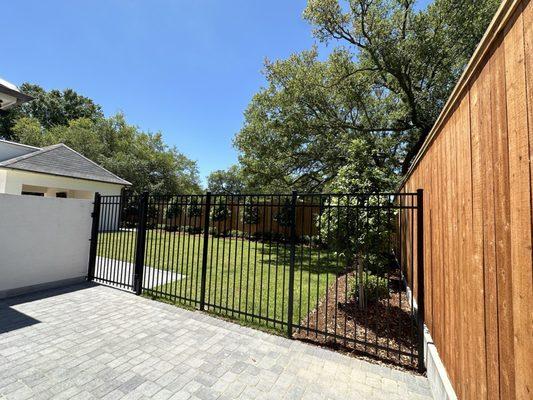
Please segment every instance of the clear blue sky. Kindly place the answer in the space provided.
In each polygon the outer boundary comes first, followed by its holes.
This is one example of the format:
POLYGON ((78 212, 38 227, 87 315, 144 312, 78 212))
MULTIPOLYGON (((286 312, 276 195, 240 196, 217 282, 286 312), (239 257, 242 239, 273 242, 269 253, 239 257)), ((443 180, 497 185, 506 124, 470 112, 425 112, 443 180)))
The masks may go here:
POLYGON ((201 177, 205 178, 212 170, 225 168, 237 161, 237 154, 232 145, 232 138, 243 124, 243 112, 253 95, 264 83, 261 71, 265 57, 272 59, 284 58, 295 52, 309 48, 314 42, 310 26, 300 17, 307 1, 301 0, 104 0, 93 1, 45 0, 2 2, 2 52, 7 55, 1 65, 0 76, 16 84, 27 81, 38 84, 49 90, 70 88, 99 102, 107 116, 122 110, 129 122, 145 130, 162 132, 167 143, 173 145, 189 157, 198 161, 201 177))

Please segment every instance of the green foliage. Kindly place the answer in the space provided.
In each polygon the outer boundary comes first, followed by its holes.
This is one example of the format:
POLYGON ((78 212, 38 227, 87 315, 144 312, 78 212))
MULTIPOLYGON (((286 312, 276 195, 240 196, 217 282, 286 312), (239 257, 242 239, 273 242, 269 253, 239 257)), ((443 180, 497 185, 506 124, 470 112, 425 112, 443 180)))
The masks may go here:
MULTIPOLYGON (((391 205, 392 199, 385 196, 367 195, 357 196, 335 196, 327 200, 324 211, 320 217, 320 224, 323 236, 332 249, 352 260, 358 259, 366 269, 381 274, 390 261, 391 253, 391 241, 394 230, 394 222, 395 210, 385 208, 391 205)), ((348 163, 339 169, 337 178, 327 186, 327 191, 334 193, 377 193, 385 191, 393 191, 397 183, 394 175, 376 156, 375 150, 364 140, 358 139, 353 141, 347 147, 346 152, 348 163)))
POLYGON ((326 59, 320 58, 316 48, 291 55, 289 59, 266 63, 264 71, 267 85, 253 97, 245 113, 245 124, 233 141, 240 153, 239 159, 250 181, 266 190, 287 190, 312 191, 321 190, 337 178, 339 171, 350 162, 348 151, 353 140, 364 140, 375 152, 376 163, 387 174, 396 175, 407 170, 413 157, 428 133, 448 96, 499 4, 499 0, 462 1, 454 0, 437 0, 425 10, 415 10, 414 1, 382 0, 309 0, 303 16, 313 25, 316 38, 335 47, 326 59))
POLYGON ((161 133, 144 132, 126 122, 122 113, 105 119, 101 114, 100 108, 91 101, 68 90, 61 92, 47 92, 34 85, 30 85, 32 91, 40 93, 36 99, 22 106, 21 111, 7 115, 11 118, 18 117, 10 123, 10 129, 0 131, 0 135, 25 144, 42 147, 58 143, 63 143, 117 175, 132 183, 132 190, 137 193, 148 191, 154 194, 163 195, 182 193, 200 193, 200 187, 198 169, 195 161, 189 159, 175 148, 167 146, 163 141, 161 133))
POLYGON ((33 146, 42 146, 42 144, 48 142, 48 138, 45 138, 45 134, 38 120, 34 118, 28 117, 22 117, 16 121, 12 129, 12 135, 14 135, 10 138, 22 143, 33 146))
POLYGON ((0 116, 0 137, 11 140, 15 138, 13 128, 19 119, 23 117, 35 118, 43 129, 48 129, 57 126, 64 126, 68 125, 70 121, 78 119, 88 119, 94 122, 104 117, 101 107, 88 98, 80 95, 71 89, 46 91, 38 85, 28 83, 24 83, 19 89, 24 93, 35 97, 32 101, 26 103, 19 107, 15 107, 0 116))
POLYGON ((202 207, 197 198, 193 197, 191 200, 189 205, 187 205, 187 213, 189 217, 194 218, 200 217, 202 214, 202 207))
POLYGON ((166 218, 169 219, 173 219, 180 216, 183 212, 183 208, 181 204, 177 201, 173 201, 168 207, 166 211, 166 218))
POLYGON ((225 170, 218 170, 211 172, 207 179, 207 187, 210 192, 217 194, 238 194, 243 192, 245 188, 244 177, 241 170, 238 166, 234 165, 225 170))
MULTIPOLYGON (((122 199, 122 214, 121 218, 124 223, 125 227, 134 228, 138 226, 140 216, 139 213, 140 212, 139 205, 139 198, 134 196, 124 196, 122 199)), ((158 218, 158 210, 155 204, 151 203, 148 203, 147 212, 147 227, 150 229, 154 227, 156 222, 158 218)))
POLYGON ((260 214, 259 207, 251 204, 246 204, 243 210, 242 219, 243 219, 243 223, 250 225, 255 225, 259 223, 260 218, 260 214))
POLYGON ((380 300, 388 298, 389 296, 388 282, 386 278, 383 278, 368 272, 364 272, 362 276, 361 282, 359 282, 358 276, 353 277, 350 279, 351 297, 357 300, 359 299, 359 294, 360 284, 362 285, 363 291, 364 301, 368 304, 374 303, 380 300))
POLYGON ((277 212, 273 215, 273 220, 277 222, 280 226, 284 227, 288 227, 292 225, 292 214, 293 216, 291 200, 285 199, 283 203, 280 206, 277 212))
POLYGON ((231 215, 231 211, 228 207, 226 203, 222 202, 213 206, 212 210, 211 211, 211 219, 214 221, 223 221, 230 217, 231 215))

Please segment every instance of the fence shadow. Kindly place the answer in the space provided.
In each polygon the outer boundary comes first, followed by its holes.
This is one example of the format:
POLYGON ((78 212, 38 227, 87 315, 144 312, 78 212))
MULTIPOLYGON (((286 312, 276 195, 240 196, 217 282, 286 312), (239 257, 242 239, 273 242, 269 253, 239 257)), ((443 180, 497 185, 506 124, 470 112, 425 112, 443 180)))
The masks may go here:
POLYGON ((96 283, 88 282, 75 284, 57 288, 42 290, 26 294, 18 295, 0 300, 0 334, 5 333, 30 326, 40 323, 41 321, 14 308, 18 305, 53 297, 72 292, 86 289, 97 285, 96 283))

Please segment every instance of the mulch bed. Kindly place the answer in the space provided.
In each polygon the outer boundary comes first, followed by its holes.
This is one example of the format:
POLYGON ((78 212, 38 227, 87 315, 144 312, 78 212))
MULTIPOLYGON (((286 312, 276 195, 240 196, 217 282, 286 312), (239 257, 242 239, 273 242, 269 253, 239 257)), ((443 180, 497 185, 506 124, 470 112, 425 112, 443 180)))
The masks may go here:
POLYGON ((338 276, 335 282, 328 288, 327 301, 325 295, 318 303, 317 307, 299 323, 303 328, 295 328, 294 338, 312 342, 346 352, 369 357, 376 361, 396 365, 403 369, 417 369, 417 332, 411 316, 411 307, 405 291, 400 284, 399 276, 390 276, 390 295, 388 299, 383 299, 360 309, 355 299, 350 296, 350 285, 353 281, 354 272, 348 272, 338 276), (345 290, 348 278, 348 296, 345 290), (337 337, 331 336, 336 332, 337 337), (408 354, 398 354, 403 352, 408 354))

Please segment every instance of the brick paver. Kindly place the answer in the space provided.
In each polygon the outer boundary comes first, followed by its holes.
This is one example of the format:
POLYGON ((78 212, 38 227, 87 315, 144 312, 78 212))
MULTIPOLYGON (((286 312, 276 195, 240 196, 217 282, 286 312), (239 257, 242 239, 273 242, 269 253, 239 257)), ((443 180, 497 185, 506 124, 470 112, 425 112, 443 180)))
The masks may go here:
POLYGON ((0 399, 173 399, 387 399, 431 399, 430 391, 425 378, 370 363, 307 344, 279 337, 214 318, 202 313, 190 311, 136 296, 110 287, 90 285, 79 286, 0 301, 0 399))

